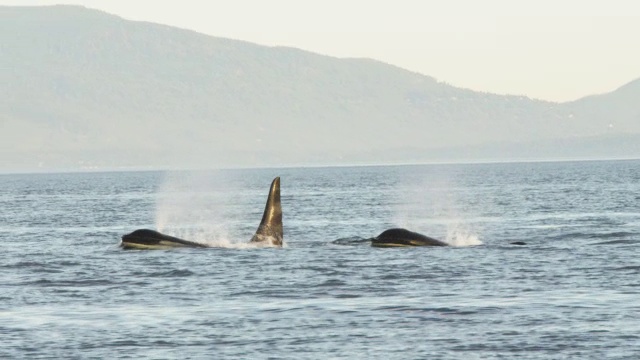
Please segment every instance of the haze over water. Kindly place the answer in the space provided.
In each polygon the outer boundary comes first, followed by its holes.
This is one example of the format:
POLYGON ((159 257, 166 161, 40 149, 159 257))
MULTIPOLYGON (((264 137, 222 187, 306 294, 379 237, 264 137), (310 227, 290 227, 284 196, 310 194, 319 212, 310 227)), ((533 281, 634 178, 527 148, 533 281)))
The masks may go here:
POLYGON ((640 237, 640 161, 623 161, 269 169, 185 173, 135 172, 0 175, 0 235, 3 250, 0 254, 0 358, 343 358, 421 358, 634 359, 640 351, 640 308, 638 304, 640 264, 637 253, 640 237), (286 248, 259 249, 246 246, 261 219, 270 181, 281 175, 286 248), (216 248, 157 251, 124 251, 117 247, 122 235, 138 228, 151 228, 220 246, 216 248), (397 225, 458 245, 444 248, 376 249, 361 241, 397 225), (514 241, 525 241, 527 246, 510 245, 514 241))

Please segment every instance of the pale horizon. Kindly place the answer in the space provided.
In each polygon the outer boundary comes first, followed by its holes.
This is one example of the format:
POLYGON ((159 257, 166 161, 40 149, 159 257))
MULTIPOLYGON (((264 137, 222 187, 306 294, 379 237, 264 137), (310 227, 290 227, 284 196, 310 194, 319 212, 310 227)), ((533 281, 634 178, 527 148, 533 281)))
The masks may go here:
POLYGON ((640 77, 640 52, 636 37, 640 32, 640 10, 630 1, 561 1, 511 2, 503 0, 490 0, 480 3, 469 0, 458 0, 437 4, 433 1, 384 1, 373 3, 361 1, 342 2, 333 0, 315 3, 281 0, 266 2, 243 0, 218 6, 191 0, 145 4, 121 0, 78 0, 68 1, 30 0, 12 1, 0 0, 0 5, 42 6, 59 4, 78 5, 107 12, 131 20, 152 22, 192 30, 212 36, 241 40, 268 46, 286 46, 340 58, 370 58, 429 76, 458 87, 499 94, 521 95, 544 100, 563 102, 612 91, 640 77))

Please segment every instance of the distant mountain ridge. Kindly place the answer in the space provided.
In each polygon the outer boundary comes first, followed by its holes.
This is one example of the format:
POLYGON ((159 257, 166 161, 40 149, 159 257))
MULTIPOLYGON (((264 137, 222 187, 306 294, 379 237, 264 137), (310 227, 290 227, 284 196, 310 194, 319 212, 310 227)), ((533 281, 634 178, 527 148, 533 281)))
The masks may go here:
POLYGON ((76 6, 0 7, 0 88, 3 95, 0 99, 0 162, 8 169, 52 168, 185 167, 223 167, 440 161, 461 161, 599 157, 639 157, 640 151, 631 138, 640 140, 640 78, 608 94, 595 95, 567 103, 556 103, 519 96, 505 96, 452 87, 433 78, 370 59, 340 59, 285 47, 267 47, 241 41, 218 38, 158 24, 130 21, 98 11, 76 6), (589 143, 601 150, 589 155, 579 149, 589 149, 589 143), (518 151, 526 147, 532 148, 518 156, 518 151))

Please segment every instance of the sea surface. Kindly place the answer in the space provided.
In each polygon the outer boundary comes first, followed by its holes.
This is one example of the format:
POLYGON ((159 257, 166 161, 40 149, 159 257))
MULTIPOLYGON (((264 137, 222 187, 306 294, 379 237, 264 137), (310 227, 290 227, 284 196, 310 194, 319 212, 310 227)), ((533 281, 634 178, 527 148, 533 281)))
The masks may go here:
POLYGON ((179 172, 106 172, 0 175, 0 359, 566 359, 640 359, 640 161, 619 161, 258 169, 179 172), (260 222, 270 183, 275 176, 281 177, 285 248, 258 248, 247 244, 260 222), (210 244, 212 248, 143 251, 119 249, 120 236, 139 228, 157 229, 164 233, 210 244), (372 248, 366 240, 391 227, 404 227, 451 243, 452 247, 372 248))

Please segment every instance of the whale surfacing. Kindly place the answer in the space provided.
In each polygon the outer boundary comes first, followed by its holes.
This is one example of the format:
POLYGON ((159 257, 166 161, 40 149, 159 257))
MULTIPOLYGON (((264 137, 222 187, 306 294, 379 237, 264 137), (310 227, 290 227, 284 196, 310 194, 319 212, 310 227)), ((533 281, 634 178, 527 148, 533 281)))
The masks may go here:
POLYGON ((276 177, 272 182, 267 201, 261 222, 255 234, 252 238, 250 242, 276 246, 282 246, 283 235, 282 212, 280 198, 280 178, 276 177))
MULTIPOLYGON (((272 182, 261 222, 256 232, 250 242, 279 247, 282 247, 283 239, 282 212, 280 198, 280 178, 276 177, 272 182)), ((182 239, 161 233, 154 230, 144 229, 140 229, 122 236, 120 246, 125 249, 165 249, 182 247, 203 248, 210 247, 205 244, 182 239)))
POLYGON ((154 230, 144 229, 140 229, 132 232, 132 233, 124 235, 122 237, 121 247, 128 249, 165 249, 179 247, 208 247, 204 244, 190 241, 167 235, 166 235, 154 230))
POLYGON ((447 243, 424 235, 401 228, 395 228, 386 230, 371 240, 371 246, 376 247, 404 247, 427 246, 449 246, 447 243))

